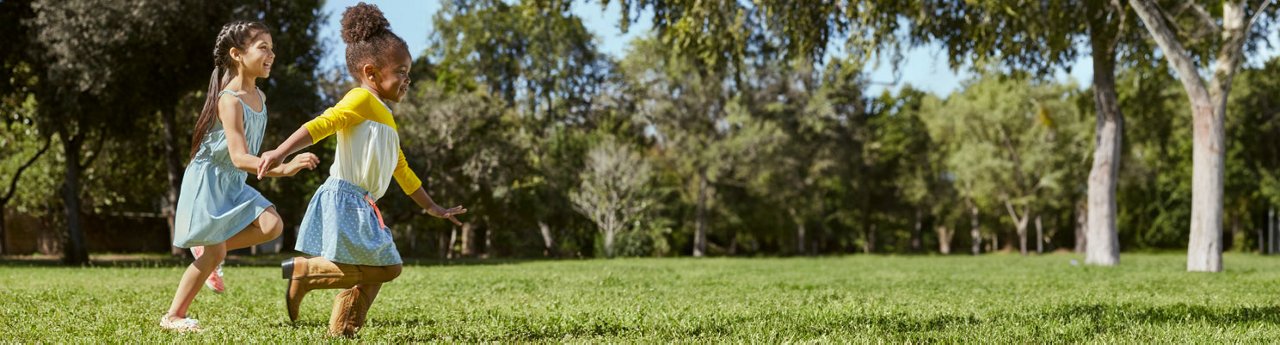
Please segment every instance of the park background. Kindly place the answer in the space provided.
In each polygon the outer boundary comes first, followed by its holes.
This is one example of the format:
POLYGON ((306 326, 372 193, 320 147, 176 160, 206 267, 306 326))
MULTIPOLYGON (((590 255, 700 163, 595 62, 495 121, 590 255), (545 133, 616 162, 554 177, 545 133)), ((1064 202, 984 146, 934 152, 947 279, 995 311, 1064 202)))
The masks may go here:
MULTIPOLYGON (((580 336, 598 340, 976 340, 990 332, 996 341, 1198 339, 1203 341, 1265 340, 1278 326, 1271 253, 1280 252, 1280 178, 1280 60, 1275 59, 1280 7, 1270 1, 840 1, 460 0, 454 1, 377 1, 414 58, 410 96, 394 106, 405 156, 438 203, 468 207, 462 227, 425 215, 407 198, 391 193, 379 203, 402 254, 429 271, 407 271, 404 285, 454 298, 432 310, 400 310, 379 340, 558 341, 580 336), (461 304, 507 297, 513 290, 533 300, 538 313, 507 304, 461 304), (469 295, 445 291, 426 275, 455 278, 449 287, 489 287, 469 295), (718 294, 760 297, 741 309, 709 298, 718 294), (586 285, 556 292, 557 276, 586 285), (776 333, 758 333, 752 325, 783 323, 776 333), (657 322, 643 317, 680 304, 657 322), (458 321, 437 316, 451 312, 477 317, 458 321), (676 259, 568 260, 627 257, 676 259)), ((0 291, 8 301, 0 315, 21 324, 25 310, 51 319, 66 316, 19 300, 48 298, 40 282, 67 280, 72 303, 92 303, 128 292, 97 293, 87 281, 114 282, 122 274, 164 293, 189 254, 170 245, 170 224, 194 121, 211 66, 210 43, 223 22, 256 19, 271 27, 277 55, 273 76, 261 82, 270 110, 265 145, 274 145, 355 86, 345 72, 338 20, 349 1, 2 0, 0 4, 0 115, 0 291)), ((234 254, 231 266, 244 265, 244 287, 272 288, 264 263, 288 255, 310 194, 325 181, 333 140, 307 150, 321 156, 322 168, 289 178, 248 181, 276 204, 287 225, 281 240, 234 254)), ((84 339, 148 329, 126 321, 67 331, 84 339)), ((270 309, 276 301, 259 296, 230 306, 270 309)), ((126 299, 126 309, 155 310, 149 303, 126 299)))

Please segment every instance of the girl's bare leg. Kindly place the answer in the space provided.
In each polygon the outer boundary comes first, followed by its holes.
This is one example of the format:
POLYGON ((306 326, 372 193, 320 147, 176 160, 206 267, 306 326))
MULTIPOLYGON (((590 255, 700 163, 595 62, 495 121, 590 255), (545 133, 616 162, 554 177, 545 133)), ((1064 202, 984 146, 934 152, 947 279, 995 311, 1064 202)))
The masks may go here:
POLYGON ((226 244, 206 245, 204 253, 191 264, 187 268, 181 278, 173 300, 166 316, 170 318, 187 318, 187 310, 202 286, 202 282, 206 280, 216 267, 226 256, 226 244))

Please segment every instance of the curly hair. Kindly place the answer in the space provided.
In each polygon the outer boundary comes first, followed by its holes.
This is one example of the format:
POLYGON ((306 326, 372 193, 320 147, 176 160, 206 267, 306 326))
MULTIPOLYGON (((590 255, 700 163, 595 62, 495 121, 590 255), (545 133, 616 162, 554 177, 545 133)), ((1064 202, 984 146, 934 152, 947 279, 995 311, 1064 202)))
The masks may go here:
POLYGON ((380 9, 376 6, 362 2, 354 6, 348 7, 343 13, 341 22, 342 30, 341 34, 343 41, 347 44, 346 53, 346 60, 349 73, 357 80, 361 79, 361 65, 370 64, 379 67, 394 49, 408 49, 407 45, 403 39, 391 31, 389 23, 380 9))

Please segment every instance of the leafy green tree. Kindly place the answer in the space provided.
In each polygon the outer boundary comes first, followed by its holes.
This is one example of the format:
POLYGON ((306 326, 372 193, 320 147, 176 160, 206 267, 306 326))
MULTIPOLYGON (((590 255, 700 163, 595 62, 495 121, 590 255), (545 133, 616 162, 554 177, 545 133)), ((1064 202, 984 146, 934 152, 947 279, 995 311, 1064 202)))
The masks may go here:
MULTIPOLYGON (((516 125, 508 135, 510 142, 517 144, 523 161, 510 167, 520 179, 514 183, 513 198, 521 199, 519 210, 531 213, 518 222, 504 222, 507 227, 523 228, 530 222, 538 229, 536 237, 541 239, 547 249, 557 246, 556 233, 586 225, 586 220, 574 213, 566 191, 577 185, 577 175, 588 147, 588 133, 600 124, 595 99, 612 67, 608 60, 596 50, 594 38, 578 18, 570 13, 568 1, 525 1, 513 4, 501 1, 459 2, 445 4, 434 20, 436 29, 428 53, 436 62, 436 79, 447 92, 467 91, 479 88, 500 99, 518 115, 512 123, 516 125)), ((569 238, 582 237, 576 231, 568 230, 569 238)))
POLYGON ((1016 231, 1020 251, 1025 255, 1027 251, 1027 227, 1046 206, 1044 202, 1063 190, 1063 179, 1069 168, 1059 162, 1070 157, 1062 152, 1082 145, 1072 133, 1078 130, 1081 116, 1070 99, 1072 86, 1038 84, 1023 78, 1008 79, 987 75, 966 85, 965 90, 951 97, 941 107, 922 111, 931 136, 955 141, 956 149, 946 162, 959 184, 969 186, 972 197, 1005 210, 1016 231))
POLYGON ((64 260, 68 264, 82 264, 88 261, 81 224, 83 174, 110 144, 106 139, 124 135, 145 123, 145 116, 161 108, 153 99, 176 100, 178 92, 164 81, 188 74, 194 86, 204 73, 173 74, 185 61, 186 52, 196 50, 188 35, 194 32, 189 27, 205 28, 214 26, 221 4, 139 1, 32 1, 32 18, 23 21, 32 36, 26 60, 38 74, 38 81, 32 89, 38 105, 36 119, 41 132, 58 136, 65 162, 62 194, 68 232, 64 260), (136 53, 148 49, 169 50, 173 55, 149 55, 136 53), (145 94, 136 90, 154 90, 145 94), (153 56, 157 59, 148 59, 139 56, 153 56), (161 60, 171 63, 157 65, 161 60))

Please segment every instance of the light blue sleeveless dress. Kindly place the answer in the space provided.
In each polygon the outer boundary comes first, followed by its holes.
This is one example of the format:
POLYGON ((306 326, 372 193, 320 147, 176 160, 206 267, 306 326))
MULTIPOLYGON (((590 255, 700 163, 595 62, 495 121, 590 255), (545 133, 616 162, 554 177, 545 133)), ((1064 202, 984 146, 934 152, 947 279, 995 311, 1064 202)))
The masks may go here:
MULTIPOLYGON (((248 173, 238 169, 232 164, 228 151, 225 131, 221 122, 216 120, 200 144, 197 153, 185 169, 175 217, 174 246, 185 248, 222 243, 248 226, 272 204, 257 191, 245 183, 248 173)), ((261 111, 254 111, 242 98, 244 134, 248 153, 257 155, 261 146, 267 118, 265 101, 261 111)), ((225 90, 218 95, 227 94, 236 95, 233 91, 225 90)))

